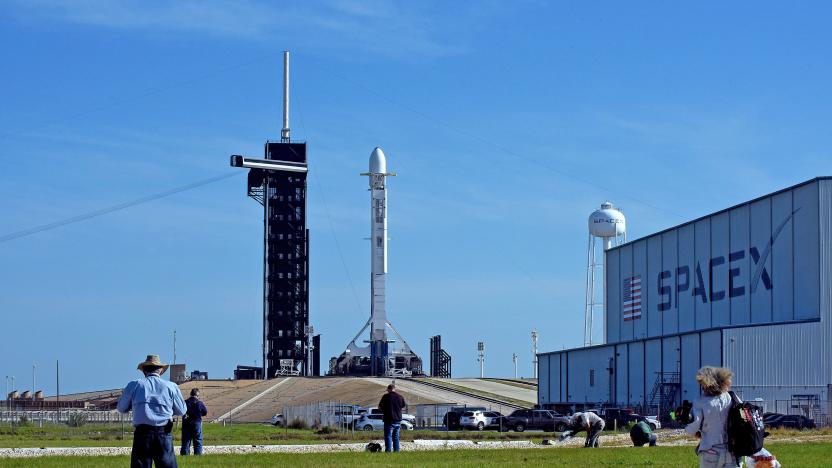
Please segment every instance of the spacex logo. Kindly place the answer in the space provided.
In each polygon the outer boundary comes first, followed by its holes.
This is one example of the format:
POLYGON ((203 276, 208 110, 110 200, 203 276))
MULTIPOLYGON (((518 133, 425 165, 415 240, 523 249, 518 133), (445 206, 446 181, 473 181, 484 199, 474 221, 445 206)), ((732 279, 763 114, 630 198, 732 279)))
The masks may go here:
POLYGON ((727 297, 737 297, 745 295, 748 289, 752 294, 761 286, 770 291, 773 287, 771 276, 765 266, 773 246, 786 224, 792 219, 798 208, 786 217, 778 226, 761 252, 755 245, 746 250, 741 250, 730 252, 727 259, 723 255, 710 258, 705 266, 708 272, 708 283, 704 281, 702 270, 703 266, 697 261, 693 268, 688 265, 676 267, 675 272, 667 269, 658 273, 657 290, 661 301, 656 305, 659 311, 670 310, 674 305, 674 272, 675 274, 675 305, 678 305, 678 299, 681 294, 688 293, 700 300, 702 304, 723 300, 727 297), (746 254, 751 258, 753 271, 748 285, 738 283, 736 278, 740 276, 744 263, 738 263, 746 258, 746 254), (728 285, 714 285, 714 272, 720 268, 728 268, 728 285))

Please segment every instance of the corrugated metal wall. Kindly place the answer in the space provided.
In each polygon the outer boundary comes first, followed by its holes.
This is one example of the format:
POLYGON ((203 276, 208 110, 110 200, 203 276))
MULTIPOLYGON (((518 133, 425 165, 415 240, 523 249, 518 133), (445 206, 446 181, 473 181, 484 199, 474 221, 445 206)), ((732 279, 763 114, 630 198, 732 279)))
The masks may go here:
MULTIPOLYGON (((827 375, 826 382, 832 386, 832 180, 820 180, 819 185, 819 213, 820 273, 819 277, 820 291, 820 306, 822 319, 821 323, 823 328, 823 347, 820 358, 820 369, 826 369, 827 375)), ((827 399, 832 400, 832 395, 827 395, 827 399)))
POLYGON ((828 192, 829 180, 815 180, 793 188, 624 245, 607 252, 607 343, 615 343, 638 339, 672 335, 689 331, 736 325, 763 324, 816 319, 820 317, 819 289, 820 259, 819 184, 823 183, 828 192), (622 310, 624 279, 641 275, 642 312, 640 318, 625 321, 622 310))
POLYGON ((681 385, 682 393, 677 402, 684 398, 693 399, 700 393, 695 378, 696 370, 703 365, 722 365, 722 337, 720 329, 649 340, 639 340, 626 343, 550 353, 540 356, 540 383, 538 393, 539 403, 609 403, 627 405, 649 404, 653 388, 660 373, 681 372, 681 385), (611 377, 608 371, 609 359, 613 359, 614 371, 611 377))

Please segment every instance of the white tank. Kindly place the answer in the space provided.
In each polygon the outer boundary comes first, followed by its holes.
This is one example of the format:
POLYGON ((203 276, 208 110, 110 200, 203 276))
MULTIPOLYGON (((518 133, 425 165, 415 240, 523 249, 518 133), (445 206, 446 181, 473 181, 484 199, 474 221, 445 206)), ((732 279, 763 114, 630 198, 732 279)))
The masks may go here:
POLYGON ((380 147, 376 147, 371 154, 369 162, 369 172, 379 174, 387 173, 386 158, 380 147))
POLYGON ((588 223, 590 234, 597 237, 607 238, 616 237, 625 234, 626 230, 625 218, 622 212, 614 208, 610 202, 604 202, 600 208, 592 213, 589 218, 588 223))

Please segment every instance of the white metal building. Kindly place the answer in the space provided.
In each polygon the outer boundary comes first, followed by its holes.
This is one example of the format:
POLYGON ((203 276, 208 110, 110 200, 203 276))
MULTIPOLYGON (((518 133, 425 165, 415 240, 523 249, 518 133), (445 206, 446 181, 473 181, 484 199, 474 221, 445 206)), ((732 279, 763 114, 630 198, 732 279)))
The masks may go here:
POLYGON ((828 408, 832 395, 832 177, 821 177, 613 248, 606 251, 605 344, 539 354, 539 401, 541 405, 576 404, 606 404, 668 408, 700 395, 694 374, 701 365, 727 366, 735 372, 734 389, 746 399, 811 401, 813 405, 828 408))

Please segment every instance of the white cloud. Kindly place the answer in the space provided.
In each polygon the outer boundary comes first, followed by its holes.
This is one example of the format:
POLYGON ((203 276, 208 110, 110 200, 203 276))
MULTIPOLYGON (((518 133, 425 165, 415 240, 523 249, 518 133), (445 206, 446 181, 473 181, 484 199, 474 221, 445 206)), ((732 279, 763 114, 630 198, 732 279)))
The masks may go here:
MULTIPOLYGON (((121 29, 156 32, 182 32, 256 40, 270 40, 279 39, 281 43, 340 49, 344 48, 396 56, 417 55, 431 57, 439 57, 463 52, 466 47, 451 42, 448 34, 457 34, 449 22, 458 20, 414 3, 385 1, 359 2, 343 0, 277 5, 273 3, 247 0, 229 1, 223 0, 160 2, 149 2, 137 0, 28 0, 19 2, 11 14, 32 19, 48 19, 84 25, 121 29)), ((482 19, 481 11, 463 17, 482 19)))

